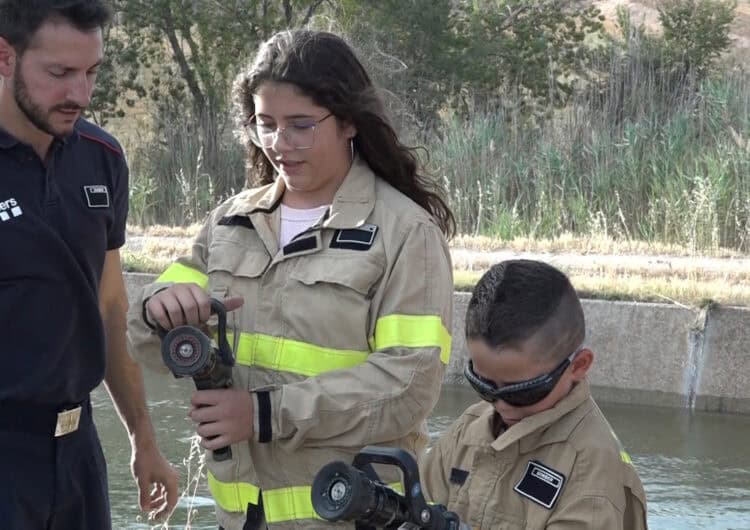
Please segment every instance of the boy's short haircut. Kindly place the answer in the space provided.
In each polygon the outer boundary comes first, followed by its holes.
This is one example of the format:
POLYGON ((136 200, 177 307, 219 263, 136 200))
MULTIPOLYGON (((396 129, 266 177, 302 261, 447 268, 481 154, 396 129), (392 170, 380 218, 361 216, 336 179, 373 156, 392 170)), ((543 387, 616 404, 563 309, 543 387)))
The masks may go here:
POLYGON ((544 262, 529 260, 508 260, 494 265, 484 274, 475 287, 467 309, 465 333, 467 340, 482 339, 490 348, 509 347, 519 347, 533 336, 543 358, 564 358, 581 346, 585 335, 585 324, 582 306, 573 287, 565 274, 544 262))
POLYGON ((103 0, 0 0, 0 36, 10 43, 21 57, 31 43, 33 36, 46 21, 56 17, 67 21, 81 31, 90 31, 102 28, 111 20, 111 10, 103 0))

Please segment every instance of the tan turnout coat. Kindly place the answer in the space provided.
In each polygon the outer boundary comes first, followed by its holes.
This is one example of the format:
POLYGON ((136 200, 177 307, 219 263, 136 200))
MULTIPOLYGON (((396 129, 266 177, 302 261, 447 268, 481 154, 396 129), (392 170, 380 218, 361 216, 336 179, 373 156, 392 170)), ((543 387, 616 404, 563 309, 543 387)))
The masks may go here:
POLYGON ((522 420, 495 438, 492 433, 494 410, 489 403, 482 402, 469 407, 420 462, 423 484, 429 500, 445 505, 475 530, 643 530, 647 529, 645 493, 635 469, 600 410, 590 396, 589 384, 584 380, 553 408, 522 420))
MULTIPOLYGON (((240 327, 233 384, 252 393, 255 400, 254 439, 232 446, 232 460, 217 462, 208 456, 209 486, 217 504, 218 522, 228 530, 241 530, 248 506, 252 512, 262 496, 265 519, 270 529, 319 528, 324 525, 311 508, 310 487, 317 470, 332 460, 350 461, 364 444, 402 447, 418 455, 425 445, 425 420, 437 399, 450 350, 453 284, 449 249, 439 228, 427 212, 371 172, 363 162, 356 160, 326 214, 310 229, 297 236, 284 249, 279 249, 280 200, 284 191, 283 180, 236 195, 213 211, 194 242, 192 255, 179 260, 132 303, 129 318, 129 344, 134 357, 163 371, 158 338, 142 321, 142 304, 149 296, 174 282, 196 282, 213 296, 244 295, 245 304, 227 319, 240 327)), ((398 481, 398 475, 388 468, 379 470, 383 479, 398 481)))

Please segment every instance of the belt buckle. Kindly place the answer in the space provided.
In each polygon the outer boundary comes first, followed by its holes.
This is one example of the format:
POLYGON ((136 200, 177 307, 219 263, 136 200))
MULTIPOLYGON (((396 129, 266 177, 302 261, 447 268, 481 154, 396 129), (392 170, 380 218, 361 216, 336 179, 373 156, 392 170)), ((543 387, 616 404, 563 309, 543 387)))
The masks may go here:
POLYGON ((78 407, 68 410, 63 411, 58 413, 55 432, 55 437, 60 437, 76 431, 78 429, 82 407, 79 405, 78 407))

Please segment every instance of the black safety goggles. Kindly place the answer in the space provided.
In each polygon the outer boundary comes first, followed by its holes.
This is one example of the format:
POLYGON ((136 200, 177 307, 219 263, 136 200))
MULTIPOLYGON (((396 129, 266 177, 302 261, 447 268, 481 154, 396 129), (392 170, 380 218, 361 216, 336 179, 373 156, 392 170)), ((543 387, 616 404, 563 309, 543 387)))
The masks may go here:
POLYGON ((493 382, 481 377, 474 371, 471 359, 464 368, 464 375, 472 387, 480 396, 484 400, 491 403, 501 400, 512 406, 521 407, 531 406, 541 401, 549 395, 557 384, 566 369, 581 350, 579 348, 560 363, 555 369, 548 373, 525 381, 517 382, 499 387, 493 382))

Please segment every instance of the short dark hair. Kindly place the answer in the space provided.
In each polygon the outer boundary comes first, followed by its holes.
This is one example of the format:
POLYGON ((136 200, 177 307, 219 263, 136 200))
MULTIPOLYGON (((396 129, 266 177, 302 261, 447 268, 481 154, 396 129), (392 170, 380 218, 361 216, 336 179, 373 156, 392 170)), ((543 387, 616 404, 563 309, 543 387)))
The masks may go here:
POLYGON ((336 118, 354 125, 358 132, 352 143, 359 155, 377 175, 432 214, 438 224, 445 234, 450 236, 456 231, 454 218, 437 185, 420 171, 417 158, 412 150, 401 143, 387 116, 383 102, 369 75, 349 44, 339 36, 328 32, 305 30, 287 30, 275 34, 261 46, 255 58, 237 77, 234 87, 235 104, 240 114, 238 118, 241 133, 249 151, 248 167, 253 184, 268 184, 274 181, 274 167, 265 157, 261 149, 253 145, 244 133, 242 125, 255 113, 253 96, 263 82, 291 83, 318 105, 330 110, 336 118))
POLYGON ((467 310, 465 332, 467 340, 482 339, 491 349, 503 346, 518 347, 532 337, 538 339, 545 350, 544 357, 566 357, 582 344, 585 334, 585 321, 581 303, 567 276, 557 269, 543 262, 531 260, 508 260, 496 264, 485 273, 474 288, 467 310))
POLYGON ((67 21, 81 31, 89 31, 104 27, 109 21, 111 17, 110 8, 101 0, 0 0, 0 36, 10 43, 20 56, 27 49, 34 35, 45 22, 52 18, 58 17, 67 21))

